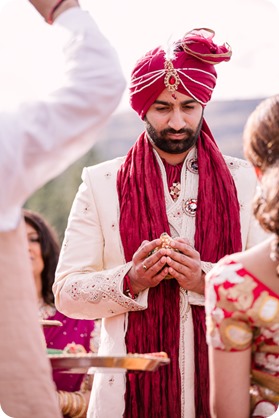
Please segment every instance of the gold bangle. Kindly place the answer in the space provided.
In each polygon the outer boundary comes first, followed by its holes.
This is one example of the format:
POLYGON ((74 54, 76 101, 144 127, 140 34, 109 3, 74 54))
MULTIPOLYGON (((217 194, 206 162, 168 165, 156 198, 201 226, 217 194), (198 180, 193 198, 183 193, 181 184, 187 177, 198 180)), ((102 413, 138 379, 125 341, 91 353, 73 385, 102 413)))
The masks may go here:
POLYGON ((63 391, 63 396, 64 400, 63 405, 63 409, 60 411, 64 414, 62 415, 66 415, 69 414, 70 410, 71 410, 73 401, 72 394, 66 391, 63 391))
POLYGON ((74 414, 74 418, 75 417, 79 415, 82 408, 82 400, 79 393, 77 392, 75 392, 76 405, 76 409, 74 414))
POLYGON ((79 408, 76 412, 76 416, 75 414, 74 418, 82 418, 85 413, 87 410, 87 406, 88 406, 85 398, 81 392, 75 392, 75 393, 79 399, 79 408))
POLYGON ((58 399, 59 405, 59 409, 62 410, 62 401, 60 391, 56 391, 58 399))
POLYGON ((85 398, 81 392, 73 392, 61 391, 57 391, 58 396, 59 400, 59 406, 62 414, 65 415, 69 415, 74 418, 82 418, 87 409, 88 406, 85 398))
POLYGON ((65 397, 64 391, 59 390, 58 392, 59 400, 59 404, 61 412, 63 412, 64 408, 66 408, 67 405, 65 397))
POLYGON ((69 414, 70 415, 72 410, 74 410, 75 406, 75 397, 73 393, 71 392, 67 392, 68 399, 69 405, 69 409, 68 407, 67 414, 69 414))
POLYGON ((74 417, 76 415, 78 408, 78 403, 77 405, 78 400, 76 396, 75 392, 71 395, 73 395, 73 405, 72 410, 70 415, 74 417))

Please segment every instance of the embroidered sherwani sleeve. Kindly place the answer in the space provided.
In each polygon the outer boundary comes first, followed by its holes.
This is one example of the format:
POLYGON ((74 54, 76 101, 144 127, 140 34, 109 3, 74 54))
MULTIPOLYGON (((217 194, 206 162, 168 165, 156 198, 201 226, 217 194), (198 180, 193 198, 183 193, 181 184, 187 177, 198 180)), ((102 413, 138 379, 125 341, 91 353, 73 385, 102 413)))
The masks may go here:
MULTIPOLYGON (((88 170, 84 168, 83 175, 83 180, 75 199, 71 210, 58 265, 53 289, 58 310, 71 317, 92 319, 117 315, 133 310, 141 310, 147 308, 147 291, 141 293, 135 301, 123 294, 123 281, 124 277, 131 267, 131 262, 126 264, 119 247, 118 233, 106 232, 107 225, 102 225, 102 219, 106 218, 105 214, 100 212, 92 192, 92 183, 99 182, 98 176, 94 179, 89 179, 88 170)), ((110 211, 116 211, 117 202, 109 192, 111 206, 103 204, 104 210, 108 209, 108 219, 110 211)), ((106 183, 109 191, 110 184, 106 183)))

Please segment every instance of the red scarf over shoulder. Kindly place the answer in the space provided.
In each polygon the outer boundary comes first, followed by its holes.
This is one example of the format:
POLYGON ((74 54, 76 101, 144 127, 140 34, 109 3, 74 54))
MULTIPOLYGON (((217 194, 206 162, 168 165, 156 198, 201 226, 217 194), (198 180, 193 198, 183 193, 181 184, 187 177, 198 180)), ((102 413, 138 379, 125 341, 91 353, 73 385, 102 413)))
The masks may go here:
MULTIPOLYGON (((179 287, 176 280, 165 280, 156 287, 149 290, 148 307, 145 311, 130 312, 126 337, 127 352, 142 353, 166 351, 171 359, 170 365, 162 367, 154 372, 127 373, 125 418, 181 418, 181 379, 179 365, 180 311, 179 287)), ((196 216, 195 247, 200 253, 202 261, 217 262, 222 256, 241 250, 241 241, 239 207, 235 185, 221 153, 205 121, 204 120, 197 148, 199 179, 198 201, 196 216)), ((120 207, 120 232, 126 260, 130 261, 143 240, 152 240, 159 237, 162 232, 170 232, 166 211, 161 172, 151 145, 143 132, 129 152, 125 161, 118 172, 117 184, 120 207)), ((204 308, 192 305, 192 311, 195 340, 195 398, 197 418, 209 418, 209 387, 204 308)))

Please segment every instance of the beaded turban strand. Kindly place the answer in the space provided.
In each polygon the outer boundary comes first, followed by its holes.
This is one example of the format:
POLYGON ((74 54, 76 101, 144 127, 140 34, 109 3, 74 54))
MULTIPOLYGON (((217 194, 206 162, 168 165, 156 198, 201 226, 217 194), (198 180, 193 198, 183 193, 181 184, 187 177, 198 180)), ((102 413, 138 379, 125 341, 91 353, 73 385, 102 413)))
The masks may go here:
POLYGON ((200 28, 187 32, 183 38, 175 42, 167 50, 162 47, 158 47, 150 51, 137 61, 135 68, 132 72, 130 86, 130 103, 132 107, 139 115, 143 120, 149 108, 166 87, 171 93, 176 91, 191 96, 204 107, 210 99, 213 91, 216 84, 217 76, 215 65, 223 61, 229 61, 231 57, 232 53, 230 46, 226 43, 220 46, 216 45, 213 41, 215 33, 212 29, 200 28))

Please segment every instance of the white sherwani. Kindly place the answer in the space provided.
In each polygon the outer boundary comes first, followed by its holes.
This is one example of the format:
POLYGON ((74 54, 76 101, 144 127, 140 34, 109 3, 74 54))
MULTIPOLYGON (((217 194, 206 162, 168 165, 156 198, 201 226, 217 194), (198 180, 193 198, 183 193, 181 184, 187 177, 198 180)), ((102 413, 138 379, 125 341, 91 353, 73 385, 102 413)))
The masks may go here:
MULTIPOLYGON (((83 181, 73 204, 58 266, 54 290, 57 308, 69 316, 80 318, 103 318, 99 355, 126 355, 125 335, 129 310, 145 310, 148 305, 148 289, 139 294, 137 299, 133 300, 123 294, 123 278, 132 265, 125 262, 119 230, 119 207, 116 183, 117 172, 126 157, 121 157, 83 170, 83 181)), ((180 368, 182 380, 182 418, 195 418, 194 397, 194 355, 191 304, 204 305, 204 297, 192 292, 187 293, 181 288, 180 307, 181 324, 180 333, 180 368)), ((186 237, 194 245, 195 216, 189 216, 185 210, 185 203, 188 199, 197 198, 198 184, 198 174, 191 164, 195 156, 195 149, 188 154, 183 166, 181 176, 181 194, 175 203, 170 195, 164 166, 158 155, 157 156, 161 169, 164 185, 166 208, 172 236, 186 237)), ((251 203, 256 187, 256 179, 253 170, 246 161, 230 157, 225 157, 227 164, 236 183, 241 211, 241 225, 243 250, 264 239, 265 235, 254 222, 251 209, 251 203)), ((109 418, 121 418, 124 412, 125 374, 110 370, 106 373, 96 372, 89 410, 88 417, 109 418)), ((202 267, 206 273, 211 269, 212 264, 203 262, 202 267)))

